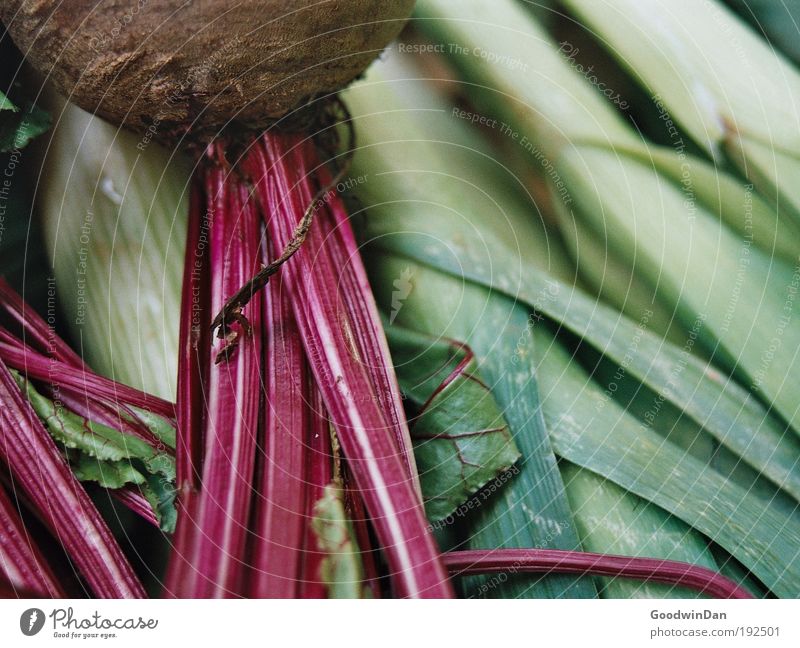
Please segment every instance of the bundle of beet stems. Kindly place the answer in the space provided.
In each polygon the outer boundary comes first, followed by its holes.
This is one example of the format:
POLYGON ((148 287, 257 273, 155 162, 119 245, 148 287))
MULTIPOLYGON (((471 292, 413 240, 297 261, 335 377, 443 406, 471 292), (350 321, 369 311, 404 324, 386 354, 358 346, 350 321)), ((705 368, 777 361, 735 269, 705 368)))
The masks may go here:
MULTIPOLYGON (((343 151, 339 136, 349 128, 347 111, 335 96, 399 30, 413 3, 354 2, 346 18, 326 7, 247 2, 231 7, 163 2, 138 16, 138 29, 97 40, 113 16, 114 3, 54 9, 41 3, 10 1, 0 4, 0 15, 19 47, 71 100, 113 122, 167 143, 187 147, 198 158, 191 187, 180 324, 176 405, 172 405, 92 374, 65 344, 41 343, 52 332, 4 287, 1 301, 22 331, 2 338, 3 459, 13 492, 19 483, 26 502, 60 543, 95 596, 142 596, 145 591, 71 469, 64 448, 84 448, 97 434, 96 424, 144 444, 135 457, 147 466, 172 453, 147 422, 150 413, 175 426, 175 478, 178 516, 163 595, 181 597, 255 596, 306 597, 323 596, 341 559, 358 546, 356 575, 365 586, 358 594, 428 597, 451 597, 449 574, 504 570, 612 575, 684 585, 718 596, 747 596, 742 590, 708 569, 670 561, 535 549, 439 553, 424 512, 411 439, 384 334, 345 208, 334 187, 346 172, 352 140, 343 151), (28 390, 27 381, 85 422, 89 435, 55 444, 28 390), (224 60, 204 60, 213 47, 224 52, 224 60), (52 361, 59 371, 36 369, 52 361), (25 373, 18 382, 6 367, 25 373)), ((22 520, 0 490, 0 513, 8 533, 0 538, 4 582, 21 591, 55 596, 64 594, 42 552, 26 541, 22 520)), ((124 488, 116 496, 133 510, 156 523, 143 489, 124 488)))

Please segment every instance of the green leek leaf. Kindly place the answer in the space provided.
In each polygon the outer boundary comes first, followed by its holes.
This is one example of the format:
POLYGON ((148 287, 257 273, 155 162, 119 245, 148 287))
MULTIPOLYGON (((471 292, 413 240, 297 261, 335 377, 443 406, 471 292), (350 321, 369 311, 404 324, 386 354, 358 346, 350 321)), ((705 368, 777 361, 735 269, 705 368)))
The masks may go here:
MULTIPOLYGON (((498 164, 485 154, 446 107, 431 100, 432 93, 421 81, 402 80, 412 73, 391 68, 398 65, 391 60, 373 68, 366 80, 347 91, 362 143, 355 160, 356 170, 385 169, 358 188, 360 198, 369 206, 365 238, 399 255, 501 291, 569 330, 614 362, 622 374, 633 376, 701 426, 718 441, 794 497, 800 499, 800 442, 783 423, 720 369, 697 358, 691 349, 696 334, 690 330, 679 344, 669 343, 651 331, 651 312, 633 321, 558 278, 567 274, 553 259, 553 245, 529 206, 515 194, 508 181, 497 182, 498 164), (472 158, 457 167, 453 152, 472 152, 472 158), (418 103, 425 108, 425 121, 412 119, 419 111, 418 103), (381 80, 379 72, 401 78, 390 82, 381 80), (395 236, 399 223, 403 223, 405 236, 395 236)), ((389 285, 406 269, 402 267, 389 285)))
POLYGON ((542 327, 534 331, 541 350, 537 372, 543 397, 544 413, 556 452, 565 459, 599 474, 629 491, 660 506, 711 538, 738 559, 778 596, 793 598, 800 594, 800 517, 787 517, 757 497, 708 468, 705 464, 650 430, 615 403, 607 403, 605 394, 566 353, 542 327))
MULTIPOLYGON (((489 21, 477 2, 459 3, 458 9, 440 0, 425 0, 418 4, 423 26, 433 35, 475 50, 496 51, 512 59, 541 60, 536 72, 549 81, 519 83, 519 75, 478 57, 469 57, 469 65, 458 57, 453 57, 471 83, 480 83, 484 89, 480 96, 494 118, 507 120, 519 133, 550 156, 553 174, 569 190, 562 200, 578 218, 592 225, 595 235, 610 242, 613 252, 628 263, 679 314, 687 331, 699 335, 718 362, 733 370, 786 420, 800 429, 800 327, 792 325, 800 270, 770 257, 719 223, 719 217, 689 199, 669 179, 627 152, 643 146, 630 128, 627 137, 620 135, 620 125, 611 106, 595 100, 592 88, 576 73, 526 12, 512 2, 497 1, 489 21), (587 110, 600 130, 592 142, 572 115, 587 110), (581 83, 585 89, 567 94, 549 88, 550 79, 558 79, 566 89, 581 83), (574 106, 556 106, 554 97, 574 106), (517 81, 517 93, 512 92, 512 78, 517 81), (560 139, 553 139, 551 130, 559 131, 560 139)), ((785 89, 773 78, 769 87, 779 94, 785 89)), ((516 272, 507 288, 496 280, 497 287, 515 289, 516 272)), ((648 19, 654 20, 665 12, 651 11, 648 19)), ((680 2, 681 11, 689 11, 687 2, 680 2)), ((629 15, 641 15, 640 5, 629 15)), ((560 195, 552 177, 553 193, 560 195)), ((482 270, 486 270, 468 265, 467 271, 482 270)))
MULTIPOLYGON (((585 551, 632 556, 646 556, 686 562, 716 570, 717 565, 704 538, 680 520, 664 512, 661 508, 626 491, 593 473, 565 462, 560 466, 585 551)), ((699 596, 689 590, 653 583, 639 583, 616 578, 604 578, 600 596, 608 598, 686 598, 699 596)))
POLYGON ((604 46, 627 67, 651 95, 659 100, 673 118, 714 158, 720 158, 723 150, 780 210, 782 214, 800 223, 800 134, 797 98, 800 94, 800 72, 722 4, 714 0, 699 3, 686 0, 566 0, 566 5, 578 14, 604 46))

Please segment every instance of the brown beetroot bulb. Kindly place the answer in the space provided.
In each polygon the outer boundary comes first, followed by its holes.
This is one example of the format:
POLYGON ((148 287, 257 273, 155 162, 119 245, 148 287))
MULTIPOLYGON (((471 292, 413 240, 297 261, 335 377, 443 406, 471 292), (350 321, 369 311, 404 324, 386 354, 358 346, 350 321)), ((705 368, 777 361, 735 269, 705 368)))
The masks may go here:
POLYGON ((259 0, 110 0, 94 1, 0 0, 0 18, 28 61, 74 103, 117 124, 142 132, 157 125, 160 136, 177 136, 189 131, 212 134, 233 121, 251 128, 263 128, 312 98, 340 89, 358 75, 399 32, 413 7, 413 0, 259 0))

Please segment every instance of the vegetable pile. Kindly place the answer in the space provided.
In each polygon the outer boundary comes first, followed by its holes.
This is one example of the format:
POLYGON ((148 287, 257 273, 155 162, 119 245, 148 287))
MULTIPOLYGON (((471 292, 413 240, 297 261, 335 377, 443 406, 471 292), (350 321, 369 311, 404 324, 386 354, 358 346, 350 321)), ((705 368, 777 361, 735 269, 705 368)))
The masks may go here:
POLYGON ((402 29, 414 3, 357 2, 344 12, 327 3, 161 3, 141 8, 118 27, 120 3, 81 3, 69 9, 20 0, 0 2, 0 16, 17 48, 1 41, 19 67, 0 89, 0 143, 13 170, 13 204, 2 194, 3 223, 19 241, 0 290, 0 589, 9 596, 366 598, 371 597, 800 597, 800 332, 795 308, 800 276, 800 166, 799 124, 800 71, 721 3, 646 2, 563 0, 557 11, 509 0, 492 3, 421 0, 401 36, 363 73, 368 64, 402 29), (734 46, 747 61, 744 71, 730 61, 734 46), (44 248, 54 269, 32 252, 44 248), (53 86, 37 100, 36 83, 53 86))

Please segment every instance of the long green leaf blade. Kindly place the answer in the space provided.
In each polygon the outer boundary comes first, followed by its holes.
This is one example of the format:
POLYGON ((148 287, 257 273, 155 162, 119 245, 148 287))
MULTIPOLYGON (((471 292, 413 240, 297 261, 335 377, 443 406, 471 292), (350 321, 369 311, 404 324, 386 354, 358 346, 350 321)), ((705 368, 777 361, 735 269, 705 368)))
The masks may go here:
MULTIPOLYGON (((655 557, 691 563, 717 570, 717 565, 703 537, 683 522, 667 514, 660 508, 633 495, 593 473, 564 462, 561 468, 567 490, 585 551, 623 555, 655 557)), ((600 594, 606 598, 684 598, 697 595, 687 590, 653 583, 637 583, 620 579, 601 579, 605 582, 600 594)))
POLYGON ((797 516, 788 517, 775 511, 761 500, 715 472, 706 469, 705 464, 647 428, 614 403, 605 404, 598 415, 598 404, 604 402, 604 394, 552 339, 542 327, 535 331, 542 354, 539 359, 538 372, 543 398, 544 413, 556 452, 573 463, 598 473, 629 491, 655 503, 711 538, 742 562, 778 596, 792 598, 800 596, 800 523, 797 516))

